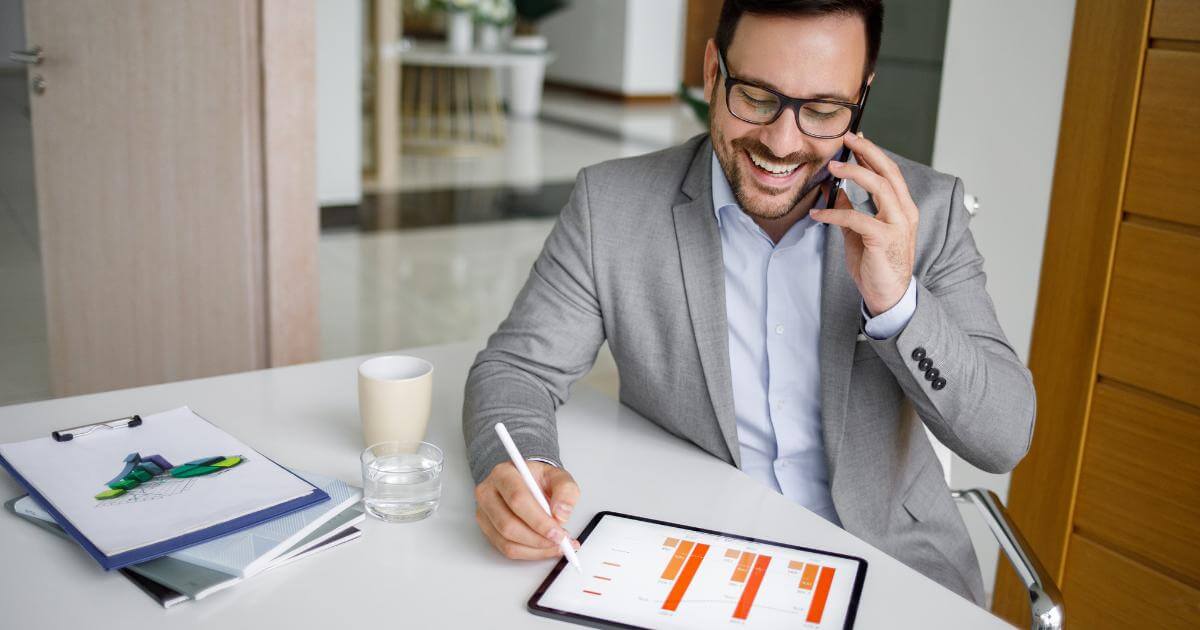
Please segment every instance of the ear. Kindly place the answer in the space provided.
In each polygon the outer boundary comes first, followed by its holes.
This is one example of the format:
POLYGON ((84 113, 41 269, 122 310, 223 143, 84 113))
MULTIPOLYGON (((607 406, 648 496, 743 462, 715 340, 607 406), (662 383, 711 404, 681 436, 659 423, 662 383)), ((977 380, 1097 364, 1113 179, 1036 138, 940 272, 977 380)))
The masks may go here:
POLYGON ((718 80, 719 71, 718 60, 718 51, 714 39, 709 38, 706 44, 703 73, 704 79, 704 93, 706 101, 712 102, 713 98, 713 91, 716 87, 718 80))

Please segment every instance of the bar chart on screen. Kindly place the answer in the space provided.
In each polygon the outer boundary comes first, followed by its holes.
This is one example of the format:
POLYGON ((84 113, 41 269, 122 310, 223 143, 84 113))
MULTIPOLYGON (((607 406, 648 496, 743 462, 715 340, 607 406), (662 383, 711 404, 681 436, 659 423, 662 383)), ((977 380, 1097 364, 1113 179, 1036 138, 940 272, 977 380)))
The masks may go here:
POLYGON ((605 518, 589 535, 579 555, 585 570, 582 575, 561 574, 542 599, 543 605, 566 604, 565 609, 595 612, 595 616, 647 627, 718 627, 741 626, 752 628, 843 628, 858 565, 855 561, 829 555, 682 529, 666 532, 661 525, 629 519, 605 518))

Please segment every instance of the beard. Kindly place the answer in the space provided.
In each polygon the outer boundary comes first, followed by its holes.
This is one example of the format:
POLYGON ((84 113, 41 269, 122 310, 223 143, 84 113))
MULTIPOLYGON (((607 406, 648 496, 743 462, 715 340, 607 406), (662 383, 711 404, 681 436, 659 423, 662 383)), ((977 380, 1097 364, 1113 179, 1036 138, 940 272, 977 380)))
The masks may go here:
POLYGON ((804 151, 796 152, 780 157, 775 157, 772 151, 755 138, 739 137, 728 143, 722 131, 711 119, 716 106, 715 91, 714 98, 710 103, 710 133, 718 161, 742 210, 751 217, 768 220, 776 220, 784 217, 795 209, 799 202, 828 177, 827 164, 822 156, 804 151), (753 180, 750 174, 744 172, 743 168, 751 168, 738 159, 738 154, 743 151, 763 157, 769 157, 774 163, 798 163, 797 170, 812 165, 812 172, 803 183, 790 194, 788 188, 768 188, 753 180), (773 198, 759 201, 752 198, 747 194, 748 186, 773 198))

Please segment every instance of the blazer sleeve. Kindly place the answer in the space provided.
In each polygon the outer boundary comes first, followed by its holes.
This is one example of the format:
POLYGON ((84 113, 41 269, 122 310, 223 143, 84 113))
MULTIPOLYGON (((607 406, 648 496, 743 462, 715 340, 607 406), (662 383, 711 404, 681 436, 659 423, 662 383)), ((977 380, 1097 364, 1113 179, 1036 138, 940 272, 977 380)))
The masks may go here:
POLYGON ((589 371, 605 338, 602 317, 594 282, 591 219, 586 168, 580 172, 568 203, 562 211, 509 314, 478 355, 469 372, 464 396, 463 429, 472 475, 476 483, 482 481, 497 463, 509 460, 492 427, 502 421, 524 457, 546 460, 560 466, 555 411, 567 399, 571 385, 589 371))
POLYGON ((1030 447, 1036 412, 1035 393, 1030 372, 1021 362, 1001 331, 986 285, 983 262, 968 227, 969 216, 964 205, 962 181, 956 178, 952 188, 943 246, 924 275, 917 278, 917 308, 904 330, 890 339, 871 342, 899 382, 921 418, 938 440, 972 464, 993 474, 1012 470, 1030 447), (918 360, 923 354, 946 382, 941 389, 936 389, 918 360))

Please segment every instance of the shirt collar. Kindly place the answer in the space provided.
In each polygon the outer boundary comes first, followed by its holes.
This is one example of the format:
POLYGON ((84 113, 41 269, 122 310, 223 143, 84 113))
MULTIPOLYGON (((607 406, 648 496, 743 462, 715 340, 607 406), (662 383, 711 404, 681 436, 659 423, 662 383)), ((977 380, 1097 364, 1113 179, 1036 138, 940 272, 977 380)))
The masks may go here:
POLYGON ((715 216, 719 227, 721 224, 721 210, 729 206, 740 207, 733 192, 730 184, 719 162, 714 150, 711 160, 712 177, 712 197, 715 216))

